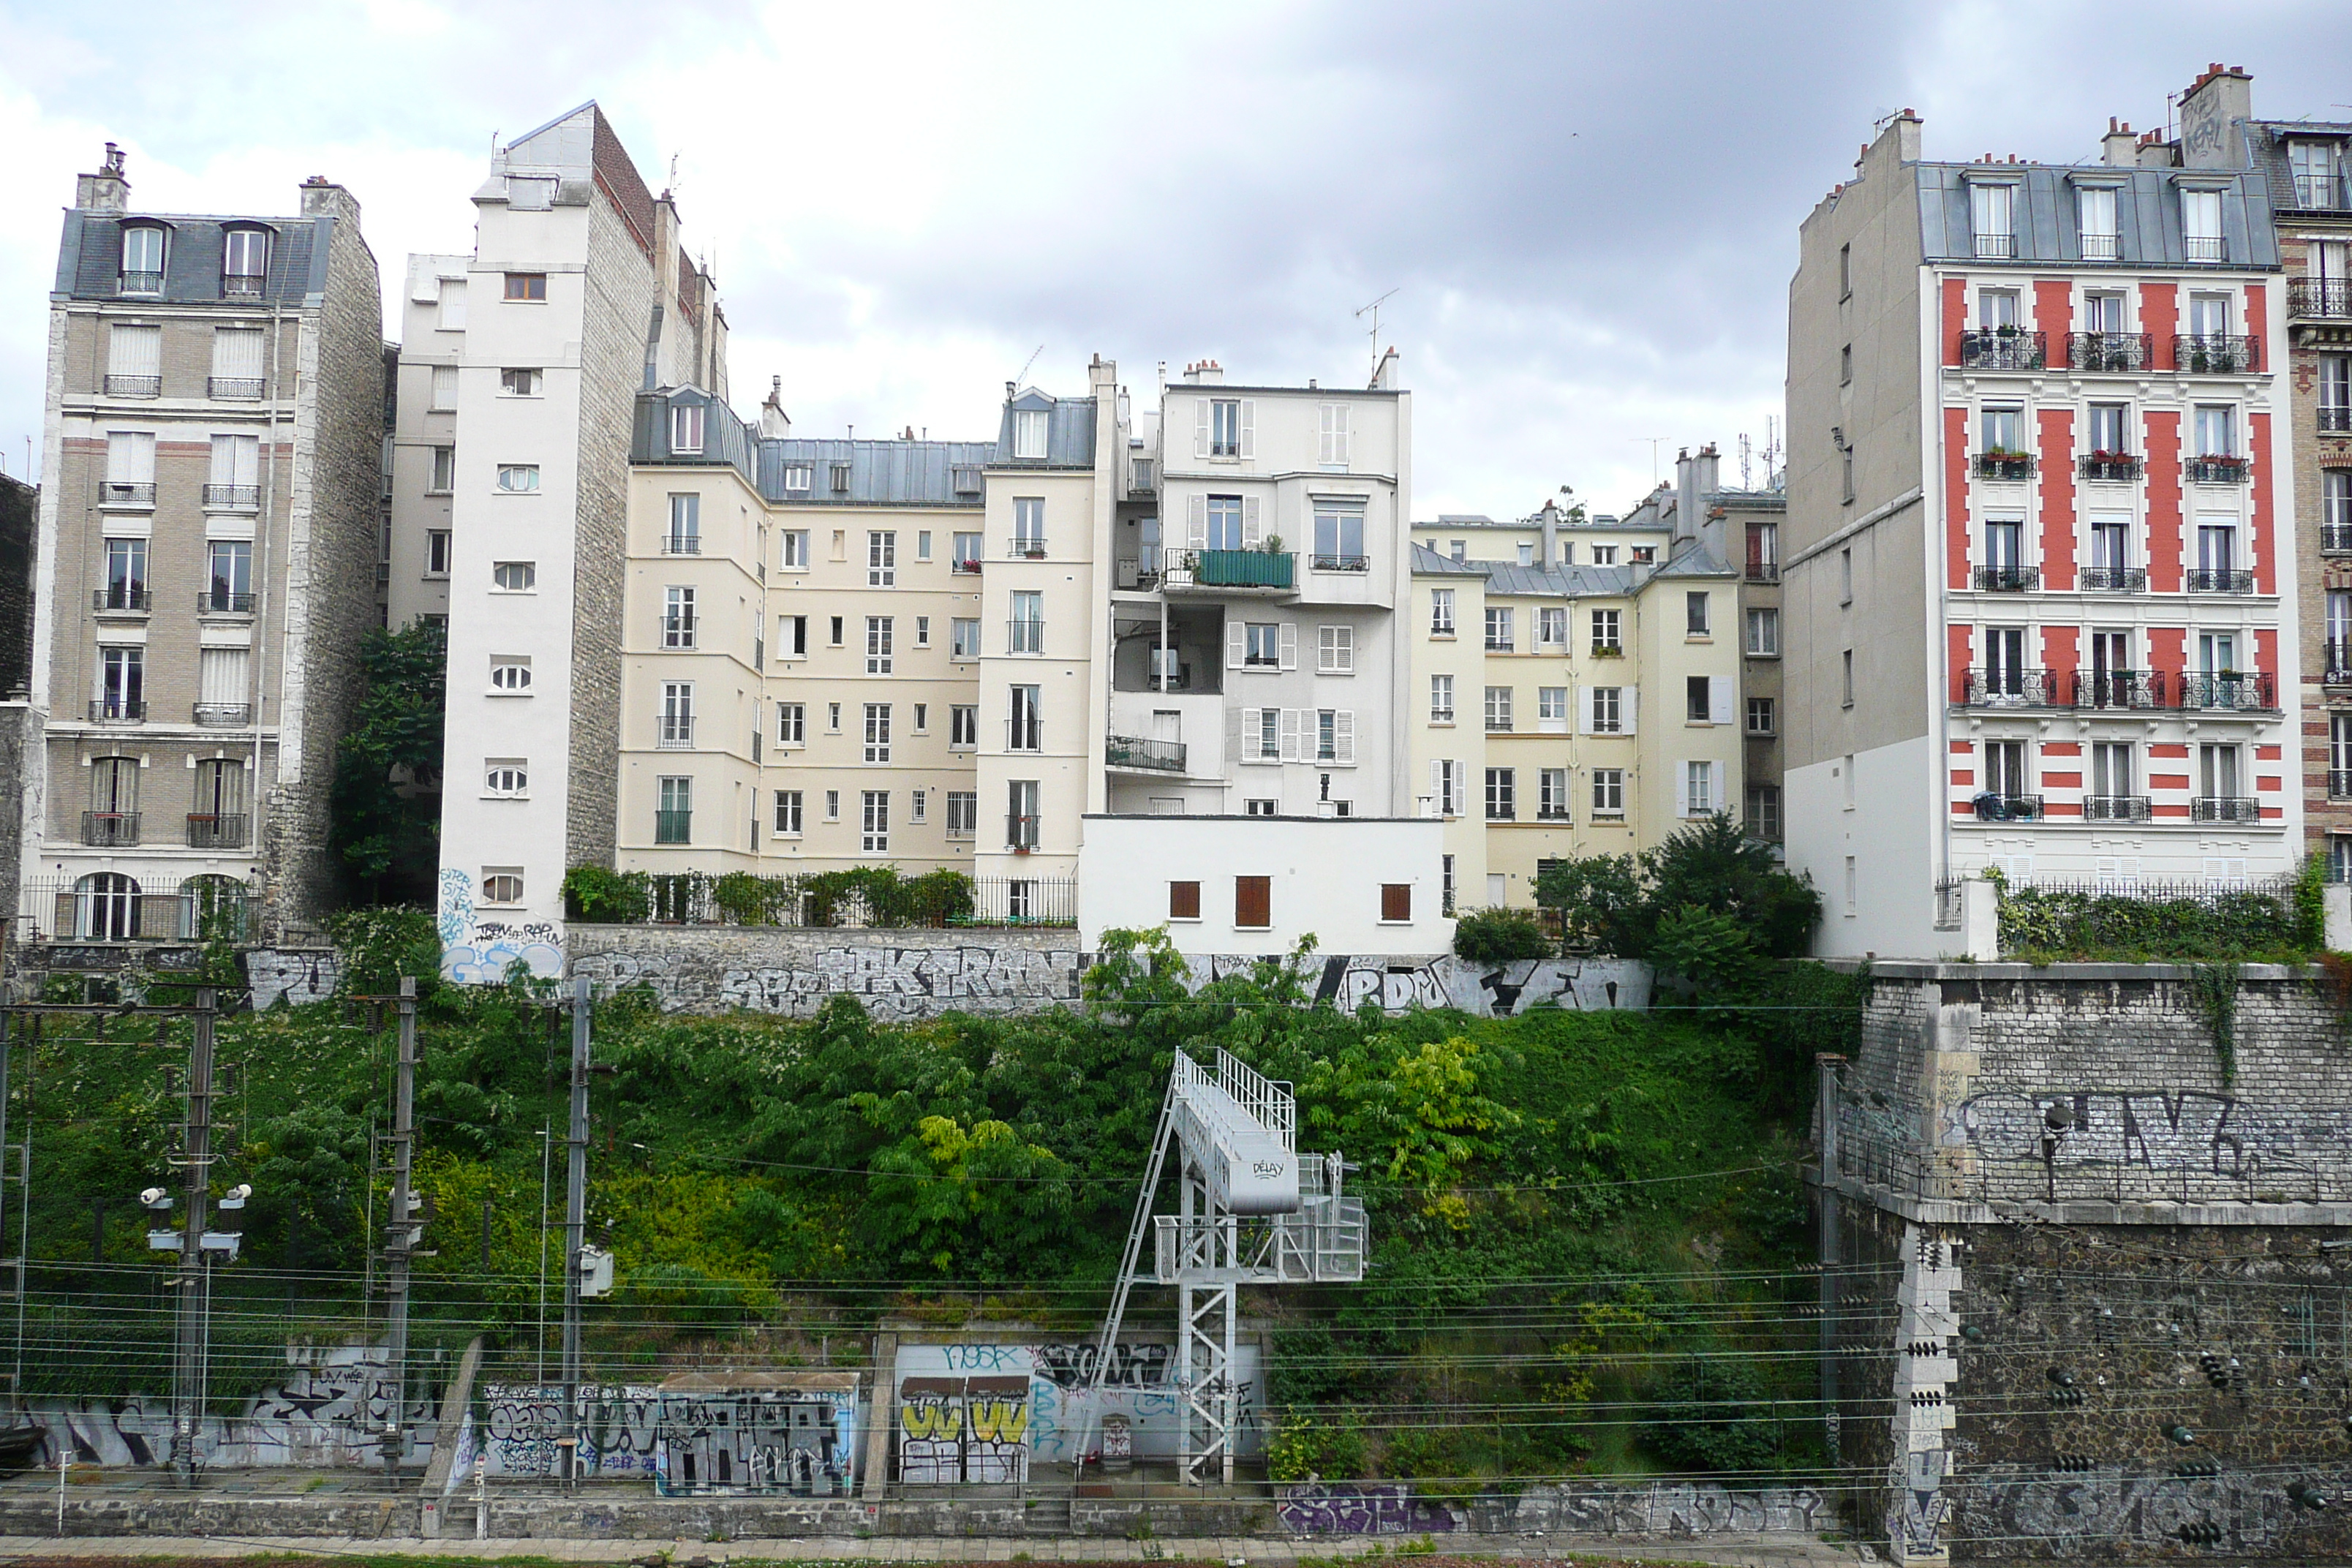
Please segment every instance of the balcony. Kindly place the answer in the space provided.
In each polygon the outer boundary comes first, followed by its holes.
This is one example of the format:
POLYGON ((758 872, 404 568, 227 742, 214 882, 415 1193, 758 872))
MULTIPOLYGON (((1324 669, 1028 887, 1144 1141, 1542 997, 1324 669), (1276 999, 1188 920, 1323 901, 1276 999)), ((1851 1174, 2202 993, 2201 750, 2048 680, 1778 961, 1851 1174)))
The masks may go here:
POLYGON ((259 401, 264 395, 265 382, 261 377, 231 377, 213 376, 208 378, 208 393, 212 399, 232 401, 259 401))
POLYGON ((2142 475, 2142 460, 2138 455, 2093 452, 2081 458, 2079 467, 2081 477, 2087 480, 2109 482, 2137 481, 2142 475))
POLYGON ((160 270, 152 271, 123 271, 119 276, 118 293, 127 295, 150 294, 160 293, 163 283, 163 274, 160 270))
POLYGON ((669 533, 663 537, 661 552, 667 556, 698 556, 701 552, 698 534, 669 533))
POLYGON ((2258 801, 2254 798, 2231 796, 2196 796, 2190 802, 2192 821, 2254 825, 2260 818, 2258 801))
POLYGON ((1006 846, 1018 852, 1026 852, 1034 849, 1038 844, 1039 818, 1036 815, 1007 814, 1006 846))
POLYGON ((2253 592, 2253 574, 2247 570, 2194 568, 2184 573, 2186 591, 2192 593, 2247 595, 2253 592))
POLYGON ((1978 821, 1992 822, 2041 821, 2044 819, 2044 801, 2042 795, 2012 794, 1996 791, 1984 791, 1972 797, 1971 805, 1978 821))
POLYGON ((82 842, 85 846, 107 847, 137 847, 140 842, 140 814, 135 812, 85 811, 82 816, 82 842))
POLYGON ((2084 795, 2082 804, 2083 816, 2085 821, 2145 823, 2151 819, 2151 804, 2148 797, 2137 795, 2084 795))
POLYGON ((2068 336, 2068 356, 2071 368, 2094 373, 2125 373, 2144 371, 2150 367, 2150 337, 2144 333, 2105 332, 2073 332, 2068 336))
POLYGON ((1169 588, 1229 589, 1286 592, 1294 591, 1296 557, 1289 553, 1269 553, 1261 550, 1212 550, 1184 553, 1169 573, 1169 588))
POLYGON ((2076 672, 2074 706, 2078 709, 2106 710, 2158 710, 2165 706, 2165 681, 2163 672, 2140 670, 2076 672))
POLYGON ((2330 686, 2352 685, 2352 640, 2331 638, 2323 644, 2324 684, 2330 686))
POLYGON ((2186 475, 2189 482, 2209 484, 2243 484, 2251 478, 2251 459, 2242 456, 2208 455, 2192 458, 2186 463, 2186 475))
POLYGON ((2352 553, 2352 523, 2325 523, 2320 527, 2320 546, 2323 552, 2331 554, 2352 553))
POLYGON ((1312 569, 1318 572, 1362 574, 1369 571, 1369 557, 1361 554, 1349 554, 1317 552, 1312 556, 1312 569))
POLYGON ((161 375, 134 375, 108 374, 102 378, 105 394, 110 396, 139 398, 154 398, 161 395, 161 375))
POLYGON ((1158 558, 1155 552, 1148 558, 1123 558, 1116 561, 1114 584, 1116 588, 1126 591, 1150 591, 1159 585, 1161 575, 1158 558))
POLYGON ((252 593, 240 593, 215 589, 200 592, 196 596, 196 611, 201 616, 249 616, 254 613, 255 596, 252 593))
POLYGON ((1780 573, 1778 562, 1748 561, 1745 564, 1743 576, 1746 582, 1763 584, 1777 584, 1780 580, 1780 573))
POLYGON ((1041 619, 1018 618, 1007 622, 1007 652, 1015 655, 1039 655, 1043 654, 1044 623, 1041 619))
POLYGON ((192 815, 186 817, 187 846, 192 848, 218 850, 244 848, 247 841, 247 818, 242 815, 192 815))
POLYGON ((1997 328, 1986 330, 1966 330, 1960 335, 1960 363, 1962 367, 1984 370, 2034 371, 2046 368, 2046 333, 2011 328, 1997 328))
POLYGON ((982 572, 982 563, 977 555, 958 555, 952 559, 950 565, 951 574, 960 575, 967 574, 977 575, 982 572))
POLYGON ((1046 556, 1046 546, 1043 538, 1016 537, 1008 542, 1006 548, 1007 559, 1044 560, 1046 556))
POLYGON ((2038 567, 2009 565, 1985 565, 1975 568, 1974 580, 1977 590, 1990 592, 2023 592, 2037 589, 2040 585, 2040 572, 2038 567))
POLYGON ((2180 334, 2174 337, 2174 353, 2177 370, 2194 374, 2243 374, 2260 371, 2260 338, 2252 336, 2222 334, 2180 334))
POLYGON ((2276 710, 2275 678, 2268 672, 2224 673, 2191 673, 2181 676, 2179 707, 2185 710, 2264 712, 2276 710))
POLYGON ((109 480, 101 482, 99 503, 103 507, 153 507, 155 496, 155 485, 152 480, 142 482, 109 480))
POLYGON ((2228 259, 2226 241, 2221 235, 2204 236, 2191 235, 2184 237, 2184 256, 2186 260, 2194 263, 2221 263, 2228 259))
POLYGON ((203 505, 208 509, 243 510, 257 510, 259 503, 259 489, 257 486, 206 483, 203 489, 203 505))
POLYGON ((2035 468, 2036 459, 2032 454, 2011 452, 1983 452, 1976 455, 1973 460, 1973 472, 1978 479, 2008 481, 2030 481, 2035 468))
POLYGON ((152 607, 152 592, 142 584, 112 584, 92 591, 92 610, 103 614, 149 614, 152 607))
POLYGON ((2304 319, 2352 319, 2352 281, 2341 279, 2300 279, 2288 281, 2289 317, 2304 319))
POLYGON ((2016 238, 2013 232, 1979 232, 1973 236, 1973 251, 1976 258, 1989 259, 2009 259, 2016 257, 2016 238))
POLYGON ((1106 742, 1106 766, 1116 769, 1181 773, 1186 770, 1186 748, 1181 742, 1138 737, 1110 735, 1106 742))
POLYGON ((2323 435, 2338 435, 2352 433, 2352 406, 2322 405, 2316 411, 2316 430, 2323 435))
POLYGON ((262 291, 264 279, 260 275, 239 274, 225 274, 222 282, 223 298, 258 298, 262 291))
POLYGON ((89 702, 89 721, 95 723, 143 722, 146 717, 144 700, 107 697, 89 702))
POLYGON ((2145 568, 2110 567, 2085 567, 2080 574, 2080 586, 2086 591, 2103 591, 2137 593, 2147 591, 2147 573, 2145 568))
POLYGON ((2352 798, 2352 770, 2331 769, 2327 775, 2327 791, 2331 798, 2352 798))
POLYGON ((662 750, 691 750, 693 746, 694 720, 690 717, 666 716, 661 721, 657 736, 656 748, 662 750))
POLYGON ((1971 707, 2005 708, 2060 707, 2057 676, 2048 669, 2009 667, 1972 668, 1964 672, 1963 704, 1971 707))
POLYGON ((655 844, 659 845, 686 845, 690 843, 690 825, 692 813, 690 809, 657 809, 655 813, 655 844))
POLYGON ((232 727, 244 725, 251 722, 252 710, 250 704, 238 702, 198 702, 192 710, 193 723, 205 727, 232 727))

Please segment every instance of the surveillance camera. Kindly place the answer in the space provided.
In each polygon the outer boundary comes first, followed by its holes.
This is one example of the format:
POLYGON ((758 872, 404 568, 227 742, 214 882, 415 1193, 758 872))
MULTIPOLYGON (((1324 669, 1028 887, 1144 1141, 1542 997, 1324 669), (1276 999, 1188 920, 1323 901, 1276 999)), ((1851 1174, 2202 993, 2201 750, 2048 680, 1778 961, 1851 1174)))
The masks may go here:
POLYGON ((142 1191, 139 1200, 146 1206, 156 1209, 169 1208, 172 1202, 171 1194, 163 1187, 152 1187, 142 1191))

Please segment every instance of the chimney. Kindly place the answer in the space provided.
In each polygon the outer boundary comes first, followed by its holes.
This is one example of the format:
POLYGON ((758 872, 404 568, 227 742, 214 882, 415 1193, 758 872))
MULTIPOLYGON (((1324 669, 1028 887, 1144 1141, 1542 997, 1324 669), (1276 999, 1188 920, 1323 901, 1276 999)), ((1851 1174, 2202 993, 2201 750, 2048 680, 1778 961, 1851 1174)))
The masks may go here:
POLYGON ((1187 365, 1182 376, 1186 383, 1196 384, 1223 384, 1224 377, 1221 365, 1215 360, 1204 360, 1187 365))
POLYGON ((126 211, 129 184, 124 170, 124 153, 116 143, 108 141, 100 170, 97 173, 81 174, 77 177, 76 207, 82 210, 119 212, 126 211))
POLYGON ((1374 370, 1370 385, 1371 390, 1397 390, 1400 384, 1398 367, 1399 354, 1392 346, 1382 351, 1381 356, 1374 370))
POLYGON ((1548 497, 1538 515, 1541 531, 1541 564, 1549 569, 1558 565, 1558 529, 1559 515, 1556 502, 1548 497))
POLYGON ((764 438, 782 438, 789 437, 791 429, 790 419, 781 406, 781 375, 772 378, 772 390, 760 407, 760 434, 764 438))
POLYGON ((2217 62, 2208 67, 2183 96, 2179 104, 2179 162, 2183 168, 2236 170, 2250 167, 2242 124, 2252 119, 2251 76, 2240 66, 2224 67, 2217 62))
POLYGON ((2102 140, 2102 163, 2107 167, 2130 168, 2137 165, 2137 140, 2128 123, 2111 117, 2107 130, 2102 140))
POLYGON ((345 187, 320 175, 314 175, 304 181, 299 189, 300 211, 304 216, 330 216, 348 224, 357 230, 361 224, 361 206, 345 187))

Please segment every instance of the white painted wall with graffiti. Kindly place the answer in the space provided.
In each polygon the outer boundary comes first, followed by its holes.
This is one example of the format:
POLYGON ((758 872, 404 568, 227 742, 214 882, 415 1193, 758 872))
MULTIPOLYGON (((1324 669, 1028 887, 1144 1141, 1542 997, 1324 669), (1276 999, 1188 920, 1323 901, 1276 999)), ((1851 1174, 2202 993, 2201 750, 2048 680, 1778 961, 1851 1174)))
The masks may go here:
POLYGON ((506 918, 495 909, 483 910, 472 874, 459 868, 444 867, 440 872, 436 925, 443 949, 442 973, 445 979, 460 984, 496 984, 504 981, 512 964, 520 962, 533 974, 561 978, 564 969, 563 928, 559 921, 506 918))
MULTIPOLYGON (((365 1347, 338 1347, 294 1353, 315 1356, 314 1365, 290 1368, 284 1382, 250 1400, 238 1416, 208 1416, 197 1429, 196 1456, 205 1468, 299 1467, 312 1469, 382 1465, 381 1435, 389 1423, 389 1386, 379 1353, 365 1347)), ((61 1452, 80 1464, 128 1467, 163 1466, 171 1458, 172 1413, 169 1394, 36 1402, 27 1413, 48 1439, 43 1463, 53 1466, 61 1452)), ((417 1463, 428 1457, 436 1416, 420 1395, 404 1409, 414 1436, 404 1462, 417 1463)))

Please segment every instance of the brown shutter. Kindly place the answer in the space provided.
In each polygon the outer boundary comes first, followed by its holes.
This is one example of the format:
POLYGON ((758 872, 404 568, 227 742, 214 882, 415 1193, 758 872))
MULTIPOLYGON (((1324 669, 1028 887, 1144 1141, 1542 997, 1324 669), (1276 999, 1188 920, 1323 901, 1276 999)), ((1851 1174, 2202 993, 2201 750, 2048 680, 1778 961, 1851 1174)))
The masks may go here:
POLYGON ((1381 918, 1382 921, 1407 922, 1411 921, 1412 889, 1410 884, 1382 884, 1381 889, 1381 918))
POLYGON ((1242 928, 1263 929, 1270 927, 1270 878, 1262 876, 1251 877, 1235 878, 1235 925, 1242 928))
POLYGON ((1200 918, 1201 901, 1201 887, 1199 881, 1171 881, 1170 885, 1169 915, 1171 919, 1196 920, 1200 918))

